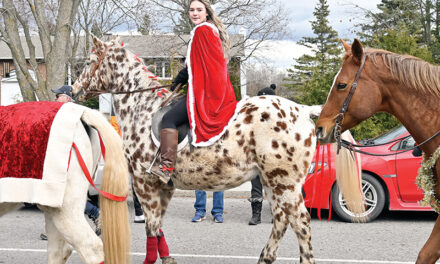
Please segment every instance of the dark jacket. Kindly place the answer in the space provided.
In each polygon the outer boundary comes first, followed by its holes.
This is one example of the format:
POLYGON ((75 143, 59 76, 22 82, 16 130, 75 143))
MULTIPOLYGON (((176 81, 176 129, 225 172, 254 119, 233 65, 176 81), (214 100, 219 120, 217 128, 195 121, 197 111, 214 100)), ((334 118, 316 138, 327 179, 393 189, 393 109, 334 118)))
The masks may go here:
POLYGON ((263 88, 263 89, 259 91, 257 95, 259 96, 264 95, 276 95, 275 92, 276 86, 275 84, 271 84, 270 87, 263 88))

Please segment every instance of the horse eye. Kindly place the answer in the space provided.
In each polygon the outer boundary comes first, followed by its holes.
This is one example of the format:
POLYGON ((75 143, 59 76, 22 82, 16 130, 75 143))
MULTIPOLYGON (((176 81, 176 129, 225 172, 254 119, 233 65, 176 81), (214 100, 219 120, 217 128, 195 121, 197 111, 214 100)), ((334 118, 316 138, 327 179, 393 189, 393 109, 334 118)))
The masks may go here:
POLYGON ((342 90, 346 88, 347 84, 343 83, 338 83, 337 88, 338 90, 342 90))

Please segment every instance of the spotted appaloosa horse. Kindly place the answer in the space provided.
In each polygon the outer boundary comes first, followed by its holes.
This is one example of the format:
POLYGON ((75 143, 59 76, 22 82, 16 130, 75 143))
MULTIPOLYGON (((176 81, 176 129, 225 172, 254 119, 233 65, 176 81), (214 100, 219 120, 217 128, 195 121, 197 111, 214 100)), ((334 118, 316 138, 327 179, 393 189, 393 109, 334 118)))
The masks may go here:
MULTIPOLYGON (((128 218, 128 210, 126 202, 111 201, 105 198, 100 199, 102 230, 103 241, 95 234, 85 218, 84 212, 89 184, 78 161, 76 151, 72 150, 67 176, 63 173, 59 178, 66 178, 66 185, 61 207, 53 207, 37 204, 40 209, 45 213, 46 231, 48 239, 47 252, 48 263, 53 264, 66 263, 72 252, 72 246, 78 253, 83 263, 90 264, 106 263, 118 264, 131 262, 128 255, 130 242, 130 232, 128 218)), ((109 122, 97 111, 86 108, 81 117, 82 121, 98 130, 106 146, 105 164, 102 181, 102 190, 120 196, 128 195, 129 185, 128 170, 124 158, 121 140, 109 122)), ((97 135, 91 132, 90 139, 83 125, 79 122, 75 129, 73 141, 80 151, 82 157, 89 171, 97 166, 100 153, 99 139, 97 135)), ((23 203, 0 203, 0 216, 20 207, 23 203)), ((56 174, 52 179, 59 179, 56 174)))
POLYGON ((167 90, 162 89, 140 92, 135 91, 159 85, 154 79, 153 74, 146 69, 137 57, 120 44, 117 38, 107 44, 94 37, 93 41, 95 52, 91 54, 81 75, 73 86, 73 94, 82 94, 83 98, 94 95, 89 90, 113 92, 115 112, 123 135, 124 149, 134 181, 134 188, 142 205, 146 219, 146 232, 149 237, 157 235, 170 200, 175 188, 191 190, 198 189, 216 191, 232 188, 252 179, 261 171, 261 179, 273 212, 273 226, 271 235, 257 263, 274 263, 280 241, 288 226, 292 227, 298 238, 301 263, 314 263, 311 241, 310 226, 310 217, 304 205, 301 189, 315 150, 315 136, 314 123, 309 116, 319 113, 321 108, 302 105, 276 96, 263 96, 247 99, 225 135, 210 147, 196 148, 191 153, 188 145, 178 155, 176 165, 176 174, 173 178, 174 188, 162 183, 158 178, 147 174, 146 170, 152 161, 157 150, 150 136, 152 116, 169 95, 167 90), (122 91, 134 91, 133 93, 115 94, 122 91))
MULTIPOLYGON (((359 41, 355 39, 351 46, 342 41, 346 52, 340 72, 336 77, 328 98, 317 124, 317 132, 319 140, 326 142, 334 141, 335 118, 340 114, 343 103, 349 94, 356 75, 360 75, 357 86, 342 122, 342 131, 351 128, 377 112, 388 112, 397 117, 408 130, 418 144, 433 136, 440 128, 440 112, 439 108, 440 94, 440 68, 415 57, 392 53, 384 50, 370 49, 364 49, 359 41)), ((432 233, 419 254, 417 260, 418 264, 428 264, 435 263, 440 256, 440 215, 436 221, 432 233)), ((420 146, 427 157, 431 157, 440 144, 440 137, 438 136, 420 146)), ((433 170, 435 183, 434 195, 436 200, 440 201, 440 161, 436 160, 433 170)))

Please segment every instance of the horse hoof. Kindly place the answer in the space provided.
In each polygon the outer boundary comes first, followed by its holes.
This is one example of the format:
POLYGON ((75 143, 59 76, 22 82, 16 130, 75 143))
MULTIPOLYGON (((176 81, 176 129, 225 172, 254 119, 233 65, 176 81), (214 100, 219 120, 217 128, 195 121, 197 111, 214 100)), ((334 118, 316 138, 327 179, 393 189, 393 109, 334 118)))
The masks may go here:
POLYGON ((177 264, 176 260, 174 258, 170 257, 162 257, 161 260, 162 260, 162 264, 177 264))

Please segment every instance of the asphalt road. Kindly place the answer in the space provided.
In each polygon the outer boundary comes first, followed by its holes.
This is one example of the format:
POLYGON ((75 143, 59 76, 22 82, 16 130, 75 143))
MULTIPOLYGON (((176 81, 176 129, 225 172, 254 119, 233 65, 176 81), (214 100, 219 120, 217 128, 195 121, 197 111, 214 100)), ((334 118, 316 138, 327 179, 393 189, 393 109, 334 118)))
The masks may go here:
MULTIPOLYGON (((190 222, 194 212, 193 206, 194 198, 179 197, 172 200, 163 228, 170 248, 171 255, 175 257, 179 264, 246 264, 255 263, 270 234, 271 228, 271 217, 267 202, 263 203, 263 223, 256 226, 247 226, 251 212, 249 202, 244 199, 225 198, 225 222, 221 224, 213 222, 211 217, 200 223, 190 222)), ((364 224, 343 223, 334 217, 330 222, 317 220, 315 213, 312 214, 312 243, 317 263, 379 263, 393 264, 414 263, 418 252, 430 234, 436 215, 431 212, 388 212, 372 223, 364 224)), ((44 216, 39 210, 22 209, 0 217, 0 264, 46 263, 46 242, 39 239, 40 233, 44 231, 44 216)), ((298 247, 296 237, 290 228, 281 243, 276 263, 298 263, 298 247)), ((132 223, 132 263, 143 263, 145 251, 145 225, 132 223)), ((75 253, 68 263, 81 263, 78 257, 75 253)), ((208 210, 211 210, 212 200, 208 199, 208 210)), ((131 206, 131 220, 135 211, 131 206)), ((323 215, 327 216, 326 210, 323 215)))

